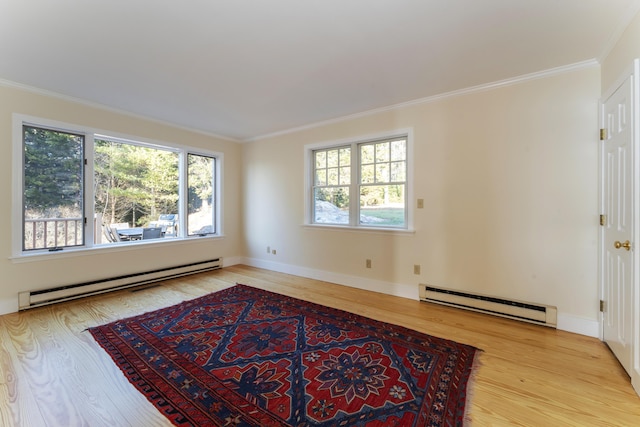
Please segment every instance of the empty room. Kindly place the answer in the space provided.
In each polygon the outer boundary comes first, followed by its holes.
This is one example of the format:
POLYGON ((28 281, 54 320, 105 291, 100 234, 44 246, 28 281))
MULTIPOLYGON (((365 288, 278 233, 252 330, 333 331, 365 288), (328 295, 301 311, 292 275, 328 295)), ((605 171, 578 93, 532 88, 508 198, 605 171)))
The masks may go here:
POLYGON ((640 0, 512 0, 196 1, 190 2, 1 0, 0 5, 0 359, 0 426, 640 426, 640 81, 640 0))

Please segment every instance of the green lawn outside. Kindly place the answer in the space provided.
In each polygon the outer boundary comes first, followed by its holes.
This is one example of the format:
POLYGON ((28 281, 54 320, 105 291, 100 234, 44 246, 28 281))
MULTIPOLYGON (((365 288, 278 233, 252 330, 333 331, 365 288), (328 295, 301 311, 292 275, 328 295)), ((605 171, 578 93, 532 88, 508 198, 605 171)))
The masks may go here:
POLYGON ((384 223, 379 223, 375 225, 404 226, 404 210, 397 208, 375 208, 371 209, 365 208, 361 208, 360 213, 367 216, 379 218, 385 220, 384 223))

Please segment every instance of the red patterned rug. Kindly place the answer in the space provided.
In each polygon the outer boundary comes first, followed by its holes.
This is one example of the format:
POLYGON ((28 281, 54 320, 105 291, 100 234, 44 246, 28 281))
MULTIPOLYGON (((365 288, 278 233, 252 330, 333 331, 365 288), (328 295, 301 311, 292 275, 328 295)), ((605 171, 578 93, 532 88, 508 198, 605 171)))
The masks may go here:
POLYGON ((469 380, 478 349, 346 312, 242 285, 236 286, 160 310, 89 329, 95 339, 110 355, 132 384, 169 419, 178 426, 461 426, 464 422, 469 380))

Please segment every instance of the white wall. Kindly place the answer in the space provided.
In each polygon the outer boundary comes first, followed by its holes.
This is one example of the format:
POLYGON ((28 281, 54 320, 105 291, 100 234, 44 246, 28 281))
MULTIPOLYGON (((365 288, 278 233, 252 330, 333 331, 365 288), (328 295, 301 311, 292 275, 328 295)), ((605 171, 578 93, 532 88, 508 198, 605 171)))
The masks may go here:
POLYGON ((237 143, 231 142, 114 112, 13 87, 0 85, 0 147, 3 153, 0 157, 0 223, 0 314, 17 311, 18 292, 76 283, 203 260, 221 256, 233 260, 241 256, 241 224, 239 216, 241 185, 241 148, 237 143), (224 153, 224 223, 225 239, 202 239, 186 242, 174 242, 143 248, 122 247, 117 249, 101 250, 70 257, 68 253, 60 253, 47 260, 27 262, 11 260, 11 208, 12 189, 11 185, 12 163, 12 113, 24 114, 50 120, 80 125, 161 142, 172 142, 194 147, 199 147, 224 153))
POLYGON ((544 78, 341 121, 245 144, 243 156, 245 189, 243 207, 248 263, 389 293, 417 298, 418 282, 438 286, 557 306, 560 328, 596 336, 598 332, 597 241, 597 109, 600 92, 600 69, 593 67, 544 78), (405 235, 339 231, 304 227, 304 145, 368 135, 402 128, 413 128, 415 139, 413 197, 425 199, 425 209, 415 209, 415 234, 405 235), (413 264, 422 265, 422 275, 413 275, 413 264), (373 269, 365 269, 365 258, 373 259, 373 269), (266 254, 267 245, 278 250, 276 255, 266 254))
POLYGON ((597 241, 597 101, 600 94, 600 70, 596 67, 338 122, 242 145, 81 104, 0 85, 0 143, 7 155, 0 157, 0 199, 8 202, 0 205, 0 281, 0 313, 16 310, 19 291, 79 282, 219 256, 234 260, 244 255, 249 263, 408 297, 417 297, 417 283, 422 283, 558 306, 560 328, 597 335, 598 295, 596 271, 597 241), (10 261, 11 140, 11 113, 18 113, 83 125, 130 135, 205 148, 225 152, 224 203, 225 239, 199 241, 134 251, 116 250, 81 256, 26 263, 10 261), (414 198, 424 198, 426 208, 414 210, 416 232, 408 235, 335 231, 304 227, 304 145, 372 134, 403 128, 413 128, 415 139, 414 198), (413 275, 413 264, 422 265, 422 275, 413 275), (373 259, 373 269, 365 269, 365 258, 373 259), (277 255, 266 254, 267 245, 277 250, 277 255))

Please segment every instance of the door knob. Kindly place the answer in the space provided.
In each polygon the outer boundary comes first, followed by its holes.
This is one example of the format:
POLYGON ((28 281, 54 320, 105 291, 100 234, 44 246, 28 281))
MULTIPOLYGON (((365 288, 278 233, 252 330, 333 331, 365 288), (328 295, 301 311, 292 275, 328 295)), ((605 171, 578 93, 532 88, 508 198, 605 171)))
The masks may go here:
POLYGON ((631 244, 629 240, 627 240, 623 243, 619 241, 615 241, 614 246, 617 249, 623 248, 627 250, 628 252, 631 248, 631 244))

